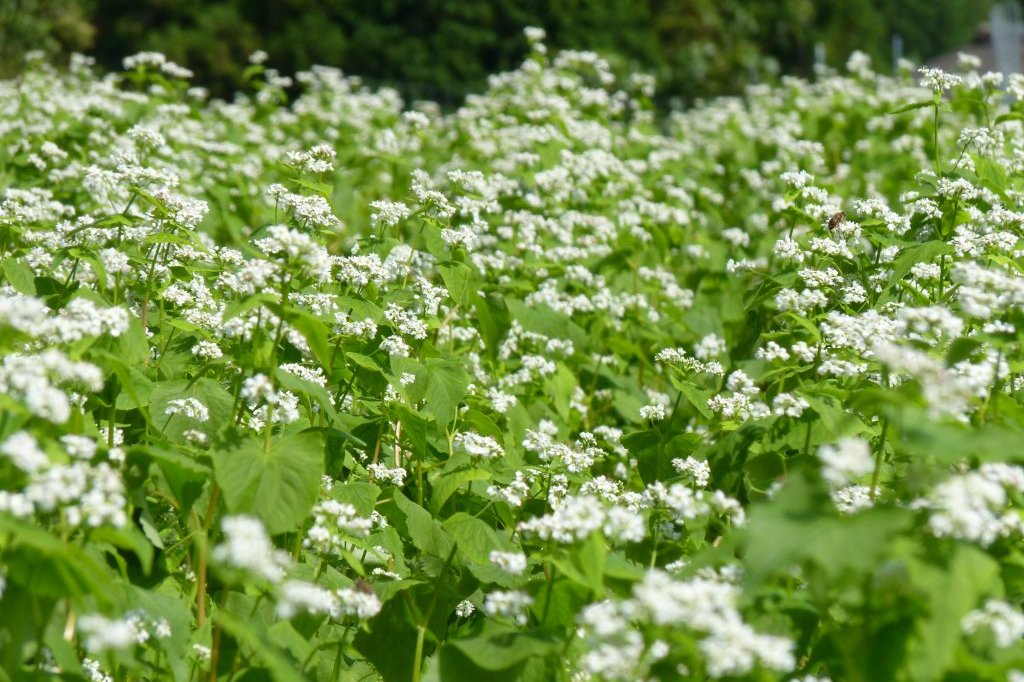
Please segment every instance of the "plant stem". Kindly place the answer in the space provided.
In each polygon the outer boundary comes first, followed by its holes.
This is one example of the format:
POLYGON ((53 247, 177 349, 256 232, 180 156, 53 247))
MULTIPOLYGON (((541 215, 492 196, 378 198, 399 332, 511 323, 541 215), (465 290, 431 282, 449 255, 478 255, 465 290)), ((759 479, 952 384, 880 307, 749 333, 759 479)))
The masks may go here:
POLYGON ((882 427, 878 448, 876 455, 869 495, 872 501, 876 499, 878 483, 879 482, 880 472, 884 451, 888 426, 888 420, 883 418, 882 427))

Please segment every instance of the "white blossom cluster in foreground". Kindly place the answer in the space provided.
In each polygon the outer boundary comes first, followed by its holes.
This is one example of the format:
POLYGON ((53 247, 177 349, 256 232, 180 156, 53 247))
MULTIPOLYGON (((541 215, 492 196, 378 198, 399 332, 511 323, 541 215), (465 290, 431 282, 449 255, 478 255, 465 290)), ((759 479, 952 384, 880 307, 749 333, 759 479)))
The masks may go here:
POLYGON ((124 73, 101 75, 81 56, 61 70, 33 61, 18 79, 0 83, 0 647, 3 679, 174 680, 701 680, 1024 680, 1022 542, 1024 398, 1024 76, 980 73, 970 57, 957 74, 906 66, 895 78, 874 73, 863 54, 809 82, 791 79, 661 117, 651 109, 652 78, 616 75, 604 59, 582 51, 548 55, 537 30, 527 61, 451 112, 369 88, 327 66, 286 77, 255 60, 246 90, 232 101, 210 100, 186 69, 153 52, 126 58, 124 73))

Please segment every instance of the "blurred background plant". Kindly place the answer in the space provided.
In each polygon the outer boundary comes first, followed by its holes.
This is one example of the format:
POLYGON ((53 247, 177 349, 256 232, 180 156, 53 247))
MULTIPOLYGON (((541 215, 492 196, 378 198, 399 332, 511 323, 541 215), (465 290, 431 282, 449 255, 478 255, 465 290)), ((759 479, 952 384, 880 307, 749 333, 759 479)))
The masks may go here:
POLYGON ((429 99, 453 106, 469 93, 482 91, 487 75, 515 67, 526 53, 524 26, 545 27, 551 48, 593 50, 604 54, 621 71, 639 70, 657 75, 660 94, 682 100, 735 92, 747 84, 782 74, 806 75, 814 68, 816 44, 829 65, 841 65, 853 49, 863 50, 883 66, 893 62, 893 35, 900 35, 902 55, 919 62, 967 43, 987 16, 988 0, 623 0, 381 0, 370 2, 343 0, 0 0, 0 77, 16 74, 26 51, 42 50, 55 57, 82 50, 113 70, 124 56, 143 50, 159 51, 197 72, 197 80, 217 95, 228 96, 241 85, 247 55, 260 48, 270 53, 269 65, 289 74, 318 63, 336 66, 375 85, 394 85, 409 99, 429 99))

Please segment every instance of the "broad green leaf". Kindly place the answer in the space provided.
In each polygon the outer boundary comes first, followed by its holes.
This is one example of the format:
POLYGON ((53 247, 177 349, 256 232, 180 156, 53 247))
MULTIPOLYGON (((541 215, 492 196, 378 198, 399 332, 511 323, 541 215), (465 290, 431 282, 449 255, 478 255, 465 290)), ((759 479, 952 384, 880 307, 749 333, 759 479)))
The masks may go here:
POLYGON ((195 429, 213 436, 222 427, 233 422, 233 396, 215 380, 205 377, 201 377, 190 383, 183 379, 155 383, 150 394, 148 407, 151 424, 160 434, 177 443, 187 443, 184 432, 191 429, 195 429), (167 414, 173 400, 192 398, 198 400, 208 408, 210 418, 205 422, 200 422, 183 414, 167 414))
POLYGON ((517 547, 489 524, 481 519, 463 512, 456 512, 444 521, 444 528, 458 544, 460 554, 474 562, 482 564, 490 563, 489 555, 492 550, 509 551, 515 551, 517 547))
POLYGON ((941 679, 954 663, 958 644, 963 638, 961 623, 965 615, 972 609, 978 607, 983 596, 991 593, 994 584, 999 584, 999 564, 983 551, 965 545, 956 547, 947 566, 931 561, 914 560, 907 562, 912 582, 923 594, 927 617, 919 619, 907 656, 908 679, 924 682, 941 679))
POLYGON ((334 499, 351 504, 355 507, 360 516, 369 517, 374 510, 376 501, 381 491, 380 487, 368 481, 347 481, 336 483, 331 491, 331 495, 334 499))
POLYGON ((26 590, 34 595, 61 598, 89 595, 101 603, 109 603, 110 597, 105 588, 116 577, 100 560, 95 550, 89 551, 72 543, 66 543, 47 531, 33 524, 13 518, 4 513, 0 513, 0 537, 6 536, 7 542, 4 553, 4 563, 6 567, 9 590, 26 590))
POLYGON ((287 371, 279 369, 274 372, 274 377, 279 386, 295 393, 307 395, 315 401, 327 418, 327 423, 334 424, 338 421, 338 414, 326 389, 318 384, 303 379, 287 371))
POLYGON ((457 304, 463 304, 469 291, 469 284, 472 278, 473 272, 466 264, 459 262, 451 262, 437 266, 439 271, 451 298, 457 304))
POLYGON ((583 542, 571 547, 560 548, 552 560, 556 567, 565 575, 572 580, 590 589, 598 600, 604 596, 604 585, 603 580, 607 550, 604 543, 603 535, 599 532, 594 532, 583 542))
POLYGON ((394 494, 395 504, 404 516, 405 529, 414 546, 421 551, 443 559, 447 558, 453 546, 452 540, 445 528, 424 509, 404 496, 401 492, 396 490, 394 494))
POLYGON ((708 400, 715 394, 712 391, 701 389, 696 386, 692 383, 687 381, 680 381, 676 385, 686 399, 704 418, 709 419, 713 417, 713 413, 708 404, 708 400))
POLYGON ((432 492, 430 504, 431 511, 436 514, 443 508, 446 501, 465 484, 475 481, 489 481, 492 477, 491 473, 485 469, 473 468, 468 468, 447 472, 443 472, 432 481, 432 492))
POLYGON ((243 440, 234 447, 213 451, 215 479, 223 490, 230 513, 255 515, 263 521, 269 533, 276 534, 292 530, 305 519, 317 498, 324 469, 324 453, 323 442, 319 433, 309 431, 273 438, 268 449, 263 441, 253 439, 243 440))
POLYGON ((17 291, 22 294, 29 296, 34 296, 36 292, 33 273, 29 268, 17 260, 10 258, 6 258, 0 263, 0 267, 7 282, 17 291))
POLYGON ((215 622, 228 634, 245 647, 246 657, 252 657, 260 661, 266 668, 275 682, 306 682, 306 678, 301 674, 296 664, 289 660, 288 656, 263 634, 260 629, 225 611, 217 611, 213 617, 215 622))
POLYGON ((495 624, 487 627, 481 635, 472 638, 451 640, 448 645, 457 649, 481 669, 489 671, 502 671, 532 658, 542 658, 555 653, 562 648, 562 643, 550 636, 545 634, 518 631, 495 624))
POLYGON ((834 579, 849 573, 869 571, 887 553, 893 537, 909 529, 913 523, 913 513, 904 509, 870 509, 845 517, 835 516, 833 504, 824 486, 813 483, 805 472, 790 474, 788 481, 769 503, 752 505, 748 522, 743 531, 748 586, 752 588, 760 585, 768 578, 778 572, 806 561, 812 562, 834 579))
POLYGON ((426 364, 428 372, 424 411, 433 415, 440 425, 448 425, 455 416, 460 402, 465 395, 469 382, 469 378, 459 360, 455 359, 429 359, 426 364))
POLYGON ((212 471, 207 465, 169 448, 154 446, 132 446, 127 449, 127 460, 129 464, 139 465, 152 460, 159 468, 181 510, 187 511, 201 494, 204 486, 210 479, 212 471))
POLYGON ((133 526, 127 526, 123 528, 107 527, 101 527, 94 530, 91 535, 92 539, 101 542, 108 542, 113 546, 132 551, 139 558, 144 574, 149 574, 152 569, 154 554, 154 547, 140 530, 133 526))

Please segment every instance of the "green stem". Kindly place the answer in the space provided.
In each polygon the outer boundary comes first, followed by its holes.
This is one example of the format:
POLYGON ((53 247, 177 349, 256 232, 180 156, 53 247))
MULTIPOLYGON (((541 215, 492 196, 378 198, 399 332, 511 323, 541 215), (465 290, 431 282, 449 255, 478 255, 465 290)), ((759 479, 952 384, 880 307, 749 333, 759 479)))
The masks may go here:
POLYGON ((420 682, 423 657, 424 642, 426 629, 437 603, 440 586, 444 580, 457 551, 457 544, 453 544, 452 548, 438 576, 428 607, 417 625, 417 637, 414 655, 414 661, 412 675, 412 682, 420 682))
POLYGON ((422 624, 417 626, 417 636, 414 655, 414 665, 412 679, 413 682, 420 682, 426 626, 422 624))
POLYGON ((888 426, 888 420, 883 418, 882 427, 878 448, 876 455, 869 494, 872 501, 876 499, 882 461, 883 460, 888 426))

